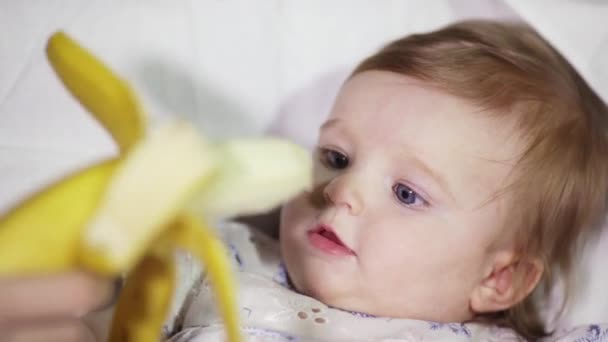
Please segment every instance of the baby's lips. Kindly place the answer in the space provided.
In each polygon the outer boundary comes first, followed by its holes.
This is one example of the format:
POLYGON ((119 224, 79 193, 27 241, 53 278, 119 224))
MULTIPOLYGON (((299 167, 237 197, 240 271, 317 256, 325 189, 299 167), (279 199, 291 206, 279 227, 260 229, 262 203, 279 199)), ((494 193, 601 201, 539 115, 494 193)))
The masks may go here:
POLYGON ((345 243, 340 236, 332 226, 322 223, 318 223, 314 228, 309 231, 309 233, 320 234, 333 241, 346 249, 356 256, 356 252, 348 245, 350 244, 345 243))

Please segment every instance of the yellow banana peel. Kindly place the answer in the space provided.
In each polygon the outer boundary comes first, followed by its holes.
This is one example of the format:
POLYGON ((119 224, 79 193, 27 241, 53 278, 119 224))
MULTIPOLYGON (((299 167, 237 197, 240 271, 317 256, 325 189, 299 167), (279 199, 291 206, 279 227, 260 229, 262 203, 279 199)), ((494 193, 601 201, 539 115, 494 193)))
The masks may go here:
POLYGON ((101 62, 62 32, 57 32, 48 40, 47 56, 55 71, 66 87, 76 98, 111 135, 119 147, 119 156, 73 173, 29 198, 0 218, 0 276, 40 275, 82 269, 109 277, 116 277, 126 273, 126 282, 117 304, 109 337, 112 342, 158 340, 171 300, 175 279, 173 255, 177 248, 188 250, 202 262, 217 295, 219 308, 226 325, 226 334, 230 341, 240 341, 239 321, 232 273, 224 246, 206 221, 232 215, 253 213, 270 209, 310 185, 311 162, 307 152, 292 144, 278 139, 248 139, 223 142, 209 142, 187 122, 169 122, 146 135, 146 118, 131 88, 101 62))

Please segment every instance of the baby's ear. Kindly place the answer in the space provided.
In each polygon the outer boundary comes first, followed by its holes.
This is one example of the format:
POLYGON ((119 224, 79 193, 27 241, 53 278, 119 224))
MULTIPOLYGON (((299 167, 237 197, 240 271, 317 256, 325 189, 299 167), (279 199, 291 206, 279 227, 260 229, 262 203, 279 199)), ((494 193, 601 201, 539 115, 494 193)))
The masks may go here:
POLYGON ((475 313, 483 313, 503 311, 513 306, 521 301, 529 295, 534 289, 540 280, 544 269, 543 263, 540 258, 526 259, 518 259, 516 254, 512 252, 503 251, 494 255, 493 262, 481 281, 473 291, 470 298, 470 308, 475 313))

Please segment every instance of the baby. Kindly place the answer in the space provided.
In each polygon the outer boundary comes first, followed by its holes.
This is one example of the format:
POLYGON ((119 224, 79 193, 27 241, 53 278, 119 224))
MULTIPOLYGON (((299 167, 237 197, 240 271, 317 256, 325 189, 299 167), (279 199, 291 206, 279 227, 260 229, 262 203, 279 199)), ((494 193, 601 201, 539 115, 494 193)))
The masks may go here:
MULTIPOLYGON (((605 215, 608 180, 608 109, 575 70, 530 28, 517 24, 470 21, 455 24, 431 33, 409 36, 391 43, 361 63, 342 86, 328 120, 322 125, 315 154, 314 186, 282 207, 279 241, 237 224, 228 224, 220 230, 232 254, 240 285, 238 295, 243 331, 249 341, 380 341, 537 340, 550 333, 542 322, 541 309, 558 277, 569 284, 574 257, 581 242, 588 240, 605 215)), ((84 340, 88 330, 78 316, 100 306, 110 287, 82 275, 48 280, 0 280, 0 308, 12 308, 0 312, 0 338, 29 336, 31 340, 84 340), (33 294, 50 292, 54 301, 41 301, 33 294)), ((173 312, 164 327, 170 342, 221 341, 224 329, 205 275, 186 255, 180 261, 180 281, 173 312)))
MULTIPOLYGON (((280 253, 271 240, 239 227, 224 230, 239 269, 241 306, 247 333, 262 340, 309 338, 336 340, 425 339, 456 340, 458 336, 538 339, 548 333, 542 323, 539 306, 559 274, 568 281, 578 241, 585 241, 604 215, 608 185, 607 107, 569 64, 531 29, 517 24, 474 21, 454 24, 438 31, 396 40, 362 62, 342 86, 328 119, 322 124, 315 153, 314 187, 285 205, 280 216, 280 253)), ((205 281, 195 291, 189 293, 182 305, 180 331, 172 341, 213 341, 222 331, 205 281)))

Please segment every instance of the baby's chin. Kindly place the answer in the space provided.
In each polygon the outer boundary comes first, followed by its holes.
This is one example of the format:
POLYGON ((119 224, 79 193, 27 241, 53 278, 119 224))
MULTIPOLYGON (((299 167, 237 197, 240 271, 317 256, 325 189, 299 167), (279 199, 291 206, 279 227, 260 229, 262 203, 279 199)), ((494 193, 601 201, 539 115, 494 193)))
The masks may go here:
POLYGON ((411 316, 399 310, 395 312, 394 308, 385 308, 379 307, 375 301, 371 300, 362 293, 358 294, 355 290, 349 293, 343 290, 336 290, 322 285, 314 286, 317 284, 308 284, 300 289, 294 284, 298 292, 313 298, 332 308, 380 317, 401 318, 418 318, 415 316, 411 316))
POLYGON ((367 308, 361 299, 365 298, 364 294, 358 292, 352 281, 340 278, 334 275, 328 275, 324 276, 319 273, 314 274, 297 274, 292 280, 294 286, 298 292, 305 295, 316 299, 328 306, 344 310, 363 312, 369 313, 363 310, 367 308), (351 286, 344 286, 349 283, 351 286))
POLYGON ((381 317, 387 317, 399 319, 412 319, 445 322, 460 322, 472 318, 472 316, 463 316, 462 310, 446 311, 445 305, 425 305, 419 308, 415 305, 406 305, 398 304, 404 302, 403 298, 397 298, 398 294, 392 293, 389 297, 383 296, 376 296, 364 287, 357 286, 356 277, 336 272, 324 272, 321 266, 319 272, 313 267, 295 270, 290 276, 296 291, 304 295, 314 298, 328 306, 333 308, 381 317))
POLYGON ((319 273, 313 274, 312 272, 308 274, 304 273, 296 274, 292 281, 294 286, 298 292, 307 296, 314 298, 330 307, 342 310, 368 314, 373 316, 397 318, 416 318, 416 316, 411 317, 411 312, 404 312, 402 307, 397 308, 390 304, 386 307, 379 303, 378 299, 365 292, 365 290, 357 286, 355 281, 336 276, 320 277, 319 273))
POLYGON ((361 300, 362 296, 351 295, 330 290, 326 288, 311 287, 310 289, 303 289, 302 293, 318 300, 324 304, 332 308, 372 315, 373 316, 383 316, 371 307, 361 300))

